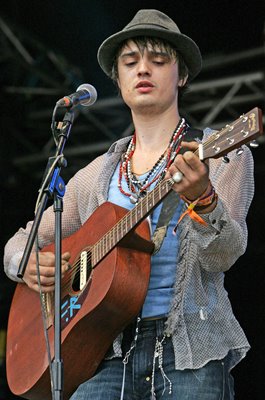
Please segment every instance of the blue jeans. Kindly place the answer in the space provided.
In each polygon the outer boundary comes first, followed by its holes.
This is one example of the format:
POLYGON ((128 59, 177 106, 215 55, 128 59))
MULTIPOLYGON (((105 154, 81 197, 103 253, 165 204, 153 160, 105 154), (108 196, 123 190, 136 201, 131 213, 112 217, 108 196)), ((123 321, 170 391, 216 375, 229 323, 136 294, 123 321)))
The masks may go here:
MULTIPOLYGON (((234 400, 233 385, 233 379, 228 370, 225 359, 211 361, 202 368, 195 370, 185 370, 181 371, 174 368, 174 354, 171 339, 166 337, 163 342, 162 372, 158 365, 158 357, 154 358, 156 342, 156 337, 161 339, 163 336, 164 319, 151 321, 140 321, 139 330, 136 346, 130 354, 126 368, 123 400, 149 400, 153 399, 160 400, 234 400), (155 393, 152 397, 151 393, 152 387, 152 381, 155 393)), ((121 358, 116 358, 109 360, 103 360, 94 377, 80 385, 70 400, 121 400, 121 395, 124 367, 121 358)), ((124 354, 129 350, 133 335, 133 331, 127 328, 124 335, 123 346, 124 354)))

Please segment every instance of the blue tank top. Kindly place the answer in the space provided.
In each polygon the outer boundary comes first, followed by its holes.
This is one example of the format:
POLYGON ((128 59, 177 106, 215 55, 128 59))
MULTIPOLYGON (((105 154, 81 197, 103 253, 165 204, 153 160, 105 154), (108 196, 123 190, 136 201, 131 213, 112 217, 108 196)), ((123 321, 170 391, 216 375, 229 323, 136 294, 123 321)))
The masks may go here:
MULTIPOLYGON (((175 236, 173 230, 180 216, 182 208, 182 202, 179 202, 173 217, 168 226, 167 234, 165 237, 159 252, 151 257, 151 270, 149 286, 142 310, 142 318, 147 318, 160 316, 164 316, 168 314, 173 293, 173 289, 176 273, 177 263, 178 243, 179 245, 178 232, 175 236)), ((108 194, 108 201, 130 210, 134 207, 128 196, 123 195, 118 188, 119 165, 118 165, 111 179, 108 194)), ((152 235, 156 227, 162 206, 162 203, 153 210, 151 217, 151 233, 152 235)), ((126 189, 127 185, 123 177, 122 176, 122 187, 126 189)), ((147 174, 140 176, 141 181, 147 174)))

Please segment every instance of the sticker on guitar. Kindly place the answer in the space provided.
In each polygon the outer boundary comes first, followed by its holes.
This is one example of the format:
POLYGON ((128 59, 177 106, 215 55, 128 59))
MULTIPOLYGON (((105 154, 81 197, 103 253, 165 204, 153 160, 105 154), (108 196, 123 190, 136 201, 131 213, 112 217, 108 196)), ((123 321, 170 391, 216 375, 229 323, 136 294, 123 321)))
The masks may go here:
POLYGON ((74 297, 69 297, 61 306, 61 317, 62 321, 65 317, 65 322, 67 322, 75 315, 74 310, 78 310, 81 308, 81 304, 77 303, 78 299, 78 296, 72 296, 74 297))

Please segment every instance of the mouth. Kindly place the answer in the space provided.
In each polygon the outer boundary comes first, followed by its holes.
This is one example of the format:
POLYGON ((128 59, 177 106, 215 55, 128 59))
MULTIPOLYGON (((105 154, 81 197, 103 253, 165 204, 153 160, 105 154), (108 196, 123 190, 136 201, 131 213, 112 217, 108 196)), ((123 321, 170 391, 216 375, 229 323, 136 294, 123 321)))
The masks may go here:
POLYGON ((154 86, 150 81, 146 81, 145 79, 145 81, 141 81, 137 83, 136 88, 136 89, 143 88, 153 88, 154 86))

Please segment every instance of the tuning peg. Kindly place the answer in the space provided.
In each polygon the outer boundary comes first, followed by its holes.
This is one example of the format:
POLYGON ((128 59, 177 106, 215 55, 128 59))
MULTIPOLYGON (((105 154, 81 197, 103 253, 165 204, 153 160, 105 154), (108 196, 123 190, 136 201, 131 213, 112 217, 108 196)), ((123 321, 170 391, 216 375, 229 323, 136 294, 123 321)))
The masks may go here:
POLYGON ((244 151, 245 150, 241 147, 237 149, 236 152, 237 156, 240 156, 244 151))
POLYGON ((230 160, 228 156, 226 154, 222 159, 223 162, 227 164, 228 162, 229 164, 230 160))
POLYGON ((259 147, 259 143, 255 140, 254 140, 250 142, 250 147, 255 148, 259 147))

